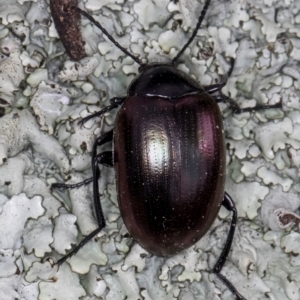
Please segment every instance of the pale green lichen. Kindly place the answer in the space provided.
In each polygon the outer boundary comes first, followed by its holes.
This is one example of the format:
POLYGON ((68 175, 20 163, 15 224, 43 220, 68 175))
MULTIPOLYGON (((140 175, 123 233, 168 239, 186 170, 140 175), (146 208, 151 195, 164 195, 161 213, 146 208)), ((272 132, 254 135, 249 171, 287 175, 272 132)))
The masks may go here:
MULTIPOLYGON (((88 57, 75 63, 66 57, 49 13, 47 1, 11 1, 0 5, 1 24, 0 30, 0 79, 5 83, 0 85, 0 106, 5 107, 5 114, 0 120, 0 250, 2 259, 0 263, 0 299, 80 299, 89 300, 101 297, 108 300, 143 298, 147 300, 200 299, 232 299, 232 294, 213 274, 209 274, 221 252, 228 232, 230 214, 222 208, 218 218, 205 236, 187 251, 168 259, 158 258, 149 254, 131 238, 120 215, 112 170, 100 166, 101 177, 99 181, 102 205, 108 225, 75 256, 59 269, 52 265, 78 241, 97 227, 92 208, 92 191, 90 186, 63 193, 57 190, 51 195, 50 184, 57 181, 76 183, 91 176, 90 163, 92 146, 97 136, 113 128, 116 112, 107 113, 104 117, 89 121, 81 127, 78 123, 82 118, 108 105, 110 98, 125 95, 129 84, 138 73, 138 65, 118 49, 88 20, 82 17, 80 25, 88 57)), ((247 0, 213 1, 203 24, 195 40, 179 60, 179 69, 188 73, 204 85, 224 80, 230 65, 227 58, 235 58, 235 67, 223 91, 243 107, 282 102, 282 109, 268 110, 253 113, 233 114, 226 103, 219 104, 223 114, 227 148, 227 175, 226 190, 234 199, 240 216, 232 249, 222 272, 246 299, 299 299, 299 257, 290 255, 299 254, 300 242, 296 226, 291 232, 290 227, 299 220, 299 215, 300 125, 300 76, 297 63, 300 59, 299 1, 247 0)), ((78 4, 82 9, 89 10, 117 41, 145 62, 159 61, 169 62, 188 38, 201 10, 203 1, 101 1, 89 0, 78 4)))

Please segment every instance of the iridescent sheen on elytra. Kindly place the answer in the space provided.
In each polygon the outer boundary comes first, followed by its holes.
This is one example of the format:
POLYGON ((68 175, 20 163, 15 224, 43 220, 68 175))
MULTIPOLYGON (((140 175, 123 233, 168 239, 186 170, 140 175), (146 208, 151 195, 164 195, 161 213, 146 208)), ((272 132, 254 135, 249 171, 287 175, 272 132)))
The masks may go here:
POLYGON ((131 85, 129 89, 129 94, 119 112, 116 120, 114 132, 114 155, 119 205, 124 222, 134 239, 145 249, 158 256, 171 256, 195 244, 207 231, 215 220, 224 196, 225 166, 225 149, 222 117, 216 101, 209 96, 198 83, 187 75, 170 66, 163 65, 151 68, 143 72, 131 85), (141 85, 147 87, 142 90, 141 85))

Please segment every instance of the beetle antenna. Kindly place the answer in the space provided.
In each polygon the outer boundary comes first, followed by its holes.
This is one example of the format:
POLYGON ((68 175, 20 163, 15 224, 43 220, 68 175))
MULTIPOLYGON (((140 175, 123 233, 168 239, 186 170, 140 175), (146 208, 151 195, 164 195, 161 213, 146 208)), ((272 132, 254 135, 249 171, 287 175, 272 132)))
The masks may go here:
POLYGON ((198 22, 195 29, 194 30, 192 35, 188 41, 183 47, 181 50, 172 61, 172 63, 174 66, 179 58, 190 44, 192 42, 196 35, 201 25, 206 13, 211 1, 212 0, 206 0, 206 1, 199 17, 198 22))
POLYGON ((72 8, 88 19, 94 24, 107 36, 109 40, 113 42, 113 44, 117 47, 123 52, 127 55, 131 57, 134 61, 140 65, 143 65, 142 61, 131 53, 125 48, 120 45, 107 31, 103 26, 90 15, 86 12, 77 7, 73 6, 72 7, 72 8))

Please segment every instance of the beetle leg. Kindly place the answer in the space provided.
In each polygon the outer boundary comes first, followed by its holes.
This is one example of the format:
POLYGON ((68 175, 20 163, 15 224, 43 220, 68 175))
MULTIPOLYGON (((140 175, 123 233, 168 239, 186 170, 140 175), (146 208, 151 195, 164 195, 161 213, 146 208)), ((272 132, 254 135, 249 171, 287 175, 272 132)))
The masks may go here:
MULTIPOLYGON (((61 265, 68 259, 77 253, 82 247, 102 230, 105 226, 105 220, 103 215, 102 208, 100 202, 98 184, 99 173, 98 164, 102 164, 106 166, 113 167, 113 154, 111 151, 107 151, 101 153, 97 155, 94 161, 93 168, 93 174, 95 171, 95 167, 98 171, 96 179, 93 177, 86 180, 80 183, 73 185, 77 187, 78 185, 82 185, 86 182, 90 183, 92 180, 94 184, 94 201, 96 212, 97 219, 99 226, 97 229, 92 232, 87 236, 69 253, 57 261, 57 265, 61 265), (95 199, 95 181, 97 185, 96 190, 97 195, 95 199)), ((64 187, 70 188, 71 185, 64 185, 64 187)))
MULTIPOLYGON (((113 155, 112 151, 108 151, 97 154, 97 147, 108 142, 112 141, 113 137, 113 130, 111 130, 98 137, 94 143, 92 151, 92 165, 93 177, 85 181, 93 182, 93 196, 96 216, 99 227, 87 236, 69 253, 65 256, 60 259, 56 264, 60 265, 79 251, 82 247, 102 230, 105 226, 105 221, 100 201, 98 180, 100 176, 98 164, 102 164, 106 166, 113 167, 113 155)), ((83 184, 82 182, 78 184, 83 184)))
POLYGON ((99 111, 84 118, 79 121, 78 124, 79 126, 83 126, 83 124, 93 118, 98 117, 116 108, 121 104, 124 102, 126 97, 115 97, 111 99, 110 100, 111 105, 108 106, 99 111))
POLYGON ((229 253, 233 239, 236 225, 237 221, 237 211, 234 203, 231 197, 225 192, 224 198, 222 204, 225 208, 233 213, 231 224, 227 239, 225 245, 219 258, 213 269, 213 271, 225 284, 229 289, 236 297, 236 299, 241 300, 246 300, 235 288, 224 276, 220 274, 221 271, 225 263, 229 253))
POLYGON ((222 94, 218 95, 215 95, 217 96, 212 95, 212 98, 218 102, 227 102, 230 106, 235 114, 239 114, 241 113, 255 111, 267 109, 282 108, 282 104, 281 102, 271 105, 258 105, 254 107, 252 107, 240 108, 239 106, 234 100, 227 96, 222 94))
MULTIPOLYGON (((101 228, 105 227, 105 221, 100 201, 98 179, 100 175, 99 176, 99 171, 98 164, 101 163, 102 158, 107 163, 108 158, 107 156, 107 152, 101 153, 97 156, 97 147, 110 141, 112 141, 113 137, 113 130, 111 130, 98 137, 96 140, 93 146, 92 153, 92 160, 93 182, 93 194, 94 204, 96 216, 98 222, 99 228, 101 228)), ((109 158, 110 162, 108 165, 113 164, 112 161, 112 151, 111 153, 111 158, 109 158)))
POLYGON ((93 181, 93 177, 92 177, 90 178, 89 178, 81 182, 73 184, 56 183, 52 184, 51 189, 52 190, 53 188, 70 189, 78 188, 82 186, 87 185, 93 181))
POLYGON ((109 131, 103 134, 97 138, 93 145, 92 156, 92 163, 94 158, 96 156, 96 152, 97 146, 100 146, 108 142, 111 142, 113 139, 113 130, 109 130, 109 131))
POLYGON ((219 91, 220 93, 217 95, 211 95, 212 98, 218 102, 227 102, 230 106, 232 109, 234 113, 239 114, 244 112, 248 112, 275 108, 282 108, 282 103, 277 103, 273 105, 258 105, 254 107, 240 108, 239 106, 234 100, 227 96, 222 93, 221 90, 226 84, 228 79, 232 73, 234 66, 234 59, 230 59, 230 67, 227 75, 224 81, 223 79, 220 83, 207 86, 203 86, 206 93, 212 94, 219 91))
POLYGON ((211 94, 215 92, 219 91, 227 84, 227 80, 223 81, 219 83, 207 86, 205 86, 203 87, 205 91, 206 92, 210 94, 211 94))
POLYGON ((113 152, 111 151, 106 151, 97 155, 96 159, 96 163, 99 164, 101 164, 107 167, 112 167, 114 166, 113 161, 113 152))
POLYGON ((74 255, 89 241, 101 231, 103 227, 101 229, 100 227, 98 228, 92 232, 81 241, 73 250, 63 257, 56 262, 55 264, 59 266, 63 264, 66 260, 70 258, 74 255))
POLYGON ((233 238, 235 230, 235 228, 237 220, 237 211, 234 203, 230 196, 225 192, 224 198, 222 204, 225 208, 233 213, 232 220, 229 233, 224 247, 222 252, 213 270, 213 272, 217 274, 221 271, 229 253, 233 238))

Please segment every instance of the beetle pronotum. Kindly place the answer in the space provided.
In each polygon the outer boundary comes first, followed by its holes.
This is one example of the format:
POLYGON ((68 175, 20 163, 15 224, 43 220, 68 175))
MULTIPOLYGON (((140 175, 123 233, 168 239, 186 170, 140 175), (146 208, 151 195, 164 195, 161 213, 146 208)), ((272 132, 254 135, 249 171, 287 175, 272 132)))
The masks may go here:
MULTIPOLYGON (((72 7, 93 22, 115 45, 140 65, 139 74, 131 83, 126 97, 115 97, 110 100, 111 105, 94 114, 82 119, 81 123, 110 111, 122 105, 117 115, 115 128, 97 138, 92 151, 92 163, 93 177, 76 185, 54 184, 53 187, 76 188, 93 181, 93 195, 96 214, 99 227, 85 238, 68 254, 57 262, 59 265, 76 253, 81 247, 101 231, 105 225, 105 221, 100 203, 98 182, 99 174, 98 164, 115 167, 119 206, 124 221, 129 231, 138 243, 148 251, 158 256, 172 256, 195 244, 208 230, 216 218, 221 205, 232 212, 232 221, 224 248, 213 269, 214 273, 222 280, 238 299, 245 299, 225 277, 220 274, 231 247, 237 220, 237 212, 231 197, 224 191, 225 175, 225 146, 222 117, 217 102, 227 101, 235 113, 271 108, 277 108, 281 105, 259 106, 241 109, 233 100, 221 93, 221 89, 225 86, 226 82, 203 87, 188 75, 175 68, 178 60, 196 36, 211 1, 206 0, 193 33, 190 38, 170 63, 157 63, 145 64, 116 41, 108 33, 93 17, 76 7, 72 7), (115 151, 108 151, 97 154, 97 147, 113 141, 115 151)), ((233 68, 232 64, 229 75, 233 68)))

